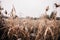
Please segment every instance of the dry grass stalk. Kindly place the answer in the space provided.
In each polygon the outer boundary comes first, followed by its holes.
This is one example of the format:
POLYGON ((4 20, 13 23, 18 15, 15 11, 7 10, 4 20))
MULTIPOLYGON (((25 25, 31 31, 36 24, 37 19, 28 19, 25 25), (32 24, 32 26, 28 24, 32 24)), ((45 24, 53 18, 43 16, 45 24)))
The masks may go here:
POLYGON ((15 18, 11 17, 6 19, 4 18, 0 18, 0 26, 1 26, 0 30, 4 30, 2 32, 4 33, 0 36, 2 36, 0 39, 5 40, 8 36, 8 40, 19 40, 17 39, 26 40, 58 40, 58 38, 60 34, 59 35, 60 31, 60 29, 59 31, 60 27, 59 24, 60 26, 60 21, 56 20, 56 17, 55 16, 57 15, 53 14, 53 16, 49 18, 49 16, 45 15, 47 16, 42 17, 42 18, 37 20, 31 19, 23 19, 15 18), (51 21, 51 19, 52 19, 52 20, 51 21), (6 35, 7 35, 7 36, 6 37, 6 35))

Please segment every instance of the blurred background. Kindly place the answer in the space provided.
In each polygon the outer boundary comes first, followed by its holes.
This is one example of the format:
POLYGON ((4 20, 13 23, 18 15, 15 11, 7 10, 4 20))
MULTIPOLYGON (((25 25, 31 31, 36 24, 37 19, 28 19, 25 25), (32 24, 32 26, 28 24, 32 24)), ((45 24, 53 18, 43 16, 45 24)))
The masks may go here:
POLYGON ((3 8, 5 9, 3 10, 7 10, 8 13, 10 13, 13 6, 14 6, 16 11, 16 15, 18 15, 20 17, 24 17, 28 16, 33 17, 39 17, 44 14, 47 13, 49 15, 52 13, 50 12, 57 11, 57 15, 59 18, 60 14, 60 7, 57 7, 53 4, 56 3, 59 5, 60 5, 60 0, 0 0, 3 8), (49 5, 49 9, 46 13, 46 9, 49 5))

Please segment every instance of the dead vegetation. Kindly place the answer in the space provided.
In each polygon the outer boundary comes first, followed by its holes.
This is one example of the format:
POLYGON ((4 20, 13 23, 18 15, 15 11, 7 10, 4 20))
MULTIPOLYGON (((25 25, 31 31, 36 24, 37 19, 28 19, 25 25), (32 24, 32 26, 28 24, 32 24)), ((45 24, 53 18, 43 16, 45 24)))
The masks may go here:
MULTIPOLYGON (((32 19, 30 18, 31 19, 27 18, 23 18, 23 19, 16 17, 16 15, 11 14, 11 17, 6 18, 2 16, 4 15, 1 15, 1 10, 2 10, 0 7, 0 40, 60 40, 60 20, 57 20, 56 15, 57 12, 52 12, 52 14, 50 16, 46 15, 45 15, 42 17, 38 19, 36 18, 34 19, 33 17, 32 19)), ((13 12, 15 9, 14 10, 13 8, 11 13, 13 13, 13 12)), ((45 10, 48 11, 48 9, 45 10)), ((48 8, 49 8, 49 7, 48 6, 48 8)), ((7 12, 6 13, 7 15, 7 12)))
MULTIPOLYGON (((7 18, 0 17, 0 37, 1 35, 0 40, 59 40, 60 36, 60 21, 55 19, 57 18, 54 16, 53 16, 49 18, 47 17, 49 16, 45 16, 43 17, 42 18, 37 20, 31 19, 19 19, 18 17, 16 18, 10 17, 6 19, 7 18)), ((53 13, 53 15, 54 15, 54 14, 53 13)))

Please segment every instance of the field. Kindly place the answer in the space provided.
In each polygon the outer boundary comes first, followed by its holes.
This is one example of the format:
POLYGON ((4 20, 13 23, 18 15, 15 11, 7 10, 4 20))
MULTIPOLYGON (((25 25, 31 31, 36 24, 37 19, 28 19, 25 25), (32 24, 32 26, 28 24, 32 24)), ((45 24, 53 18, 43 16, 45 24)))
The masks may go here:
POLYGON ((0 40, 60 40, 60 20, 57 20, 57 17, 54 17, 57 15, 53 15, 50 17, 47 15, 45 15, 39 18, 24 18, 14 17, 16 18, 13 17, 5 18, 0 15, 0 40))

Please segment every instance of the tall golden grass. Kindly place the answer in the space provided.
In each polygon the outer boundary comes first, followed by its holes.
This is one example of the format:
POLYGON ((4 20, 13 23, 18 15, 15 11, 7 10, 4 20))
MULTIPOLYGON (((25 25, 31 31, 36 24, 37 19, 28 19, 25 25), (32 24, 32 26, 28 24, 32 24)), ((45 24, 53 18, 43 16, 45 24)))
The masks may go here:
POLYGON ((46 15, 41 18, 36 20, 32 19, 25 19, 27 18, 23 19, 22 19, 10 17, 6 19, 7 18, 0 17, 0 32, 3 32, 1 33, 0 33, 1 35, 0 40, 58 40, 60 37, 60 20, 56 20, 56 16, 55 18, 56 14, 51 14, 53 15, 49 18, 50 17, 46 15), (54 15, 55 15, 55 16, 54 17, 54 15))

